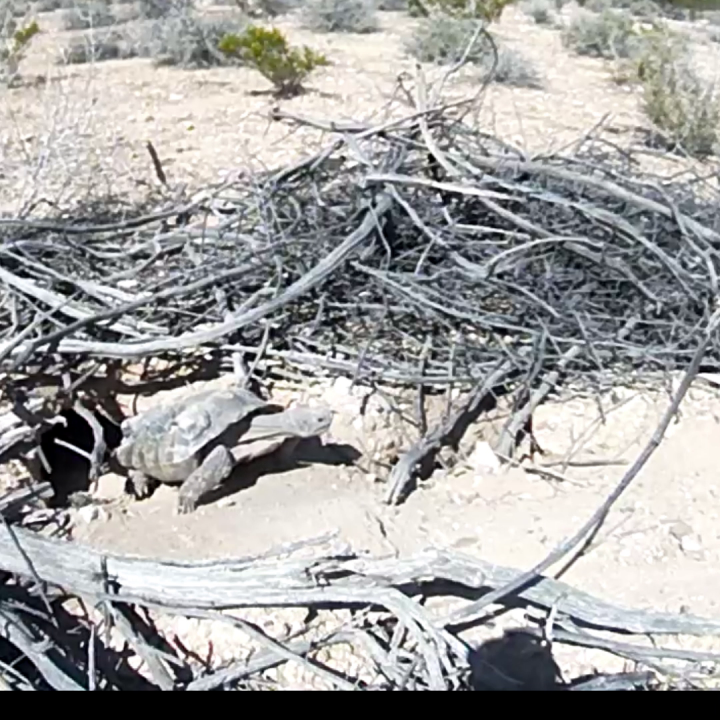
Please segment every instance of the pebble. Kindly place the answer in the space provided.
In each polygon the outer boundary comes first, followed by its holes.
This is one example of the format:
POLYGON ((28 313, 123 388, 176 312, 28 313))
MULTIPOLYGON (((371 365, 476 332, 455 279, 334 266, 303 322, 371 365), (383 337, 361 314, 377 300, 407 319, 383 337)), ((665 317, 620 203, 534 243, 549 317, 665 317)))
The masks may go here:
POLYGON ((481 472, 496 473, 500 470, 500 461, 486 441, 481 441, 477 443, 468 460, 469 464, 476 470, 481 472))
POLYGON ((84 523, 88 524, 96 520, 103 519, 107 517, 105 512, 100 508, 94 505, 88 505, 81 508, 77 511, 79 517, 84 523))

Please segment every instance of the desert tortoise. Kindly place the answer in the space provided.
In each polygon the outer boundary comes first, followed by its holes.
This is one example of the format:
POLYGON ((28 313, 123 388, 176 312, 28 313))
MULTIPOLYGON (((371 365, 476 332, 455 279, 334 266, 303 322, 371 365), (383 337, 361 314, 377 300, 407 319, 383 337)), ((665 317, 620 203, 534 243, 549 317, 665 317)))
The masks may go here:
POLYGON ((284 410, 266 402, 244 389, 234 387, 221 389, 206 389, 189 393, 127 419, 122 424, 123 440, 116 452, 117 460, 130 471, 130 478, 136 497, 145 497, 150 492, 149 478, 165 483, 181 483, 178 501, 178 513, 192 513, 201 497, 216 487, 230 475, 235 465, 272 452, 289 438, 306 438, 322 434, 331 426, 332 411, 325 407, 300 407, 284 410))

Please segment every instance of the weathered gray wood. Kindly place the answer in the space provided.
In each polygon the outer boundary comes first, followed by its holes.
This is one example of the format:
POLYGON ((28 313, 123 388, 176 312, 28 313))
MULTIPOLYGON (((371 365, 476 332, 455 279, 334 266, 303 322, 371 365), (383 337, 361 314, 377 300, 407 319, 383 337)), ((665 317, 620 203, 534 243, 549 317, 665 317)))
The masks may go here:
MULTIPOLYGON (((425 611, 395 587, 432 578, 451 581, 473 589, 501 587, 520 574, 519 570, 494 564, 457 553, 440 550, 427 551, 406 559, 382 558, 354 558, 284 559, 268 557, 193 563, 184 563, 105 554, 80 544, 42 537, 25 529, 0 526, 0 569, 31 578, 32 574, 9 534, 13 532, 38 576, 48 583, 60 586, 72 593, 178 608, 214 609, 247 606, 299 606, 329 603, 360 604, 378 604, 409 617, 440 643, 448 639, 438 633, 446 620, 438 621, 428 629, 425 611), (112 590, 112 595, 105 594, 106 583, 112 590)), ((636 633, 659 633, 703 635, 720 635, 720 620, 621 608, 549 578, 542 578, 519 594, 524 600, 549 608, 555 606, 557 611, 578 621, 613 630, 636 633)))

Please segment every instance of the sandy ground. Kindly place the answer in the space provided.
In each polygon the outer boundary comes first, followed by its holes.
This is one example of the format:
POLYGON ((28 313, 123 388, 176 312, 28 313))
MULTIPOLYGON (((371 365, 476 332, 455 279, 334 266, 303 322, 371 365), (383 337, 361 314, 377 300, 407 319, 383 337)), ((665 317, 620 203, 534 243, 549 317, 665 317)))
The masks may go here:
MULTIPOLYGON (((409 443, 393 431, 381 406, 361 418, 359 397, 340 384, 308 391, 337 411, 333 427, 321 445, 302 447, 294 465, 278 469, 269 459, 238 470, 226 487, 190 516, 175 516, 176 488, 162 486, 151 498, 138 502, 124 496, 120 477, 103 477, 99 494, 111 502, 98 513, 76 512, 74 538, 109 551, 187 560, 257 554, 282 543, 337 531, 337 541, 374 554, 411 553, 427 547, 450 547, 502 564, 528 569, 591 515, 650 437, 668 401, 667 396, 619 390, 602 400, 608 423, 599 423, 595 401, 578 400, 541 407, 534 421, 538 439, 547 454, 538 464, 575 452, 574 460, 615 463, 589 467, 551 467, 567 479, 554 482, 519 468, 492 472, 474 462, 473 452, 486 431, 478 426, 465 441, 463 461, 450 471, 433 476, 396 509, 384 505, 385 473, 368 464, 375 455, 390 457, 409 443), (362 456, 357 466, 343 463, 349 445, 362 456)), ((58 69, 51 60, 70 34, 57 31, 42 34, 24 72, 54 76, 48 83, 11 90, 0 97, 0 191, 5 209, 15 209, 34 195, 61 200, 91 185, 134 197, 156 182, 143 144, 149 138, 156 145, 172 181, 198 188, 247 167, 283 164, 323 143, 322 135, 312 130, 294 131, 266 119, 275 101, 249 92, 265 88, 263 79, 249 70, 228 68, 196 71, 152 67, 146 60, 130 60, 58 69)), ((720 439, 717 392, 698 383, 671 432, 610 515, 593 548, 562 580, 608 601, 631 607, 720 616, 720 558, 719 489, 714 446, 720 439)), ((610 112, 607 124, 630 143, 633 128, 643 123, 636 94, 611 82, 609 67, 601 61, 575 57, 562 48, 557 30, 536 26, 518 10, 510 10, 496 29, 499 37, 535 61, 546 83, 542 91, 491 86, 477 120, 485 129, 537 153, 575 141, 610 112)), ((335 64, 313 76, 314 92, 282 103, 282 109, 306 116, 374 122, 409 111, 397 100, 396 79, 401 71, 412 72, 412 62, 401 49, 413 23, 403 16, 385 12, 382 32, 372 36, 312 36, 286 18, 277 23, 294 40, 327 52, 335 64)), ((219 662, 250 646, 242 633, 221 626, 200 631, 196 620, 172 626, 203 654, 212 640, 219 662)), ((603 652, 559 647, 556 658, 569 678, 595 670, 619 670, 623 662, 603 652)), ((449 96, 468 94, 480 80, 468 73, 450 83, 449 96)), ((303 613, 263 616, 272 627, 301 622, 303 613)), ((288 678, 289 686, 303 685, 303 673, 288 678)), ((51 28, 58 18, 41 18, 51 28)))

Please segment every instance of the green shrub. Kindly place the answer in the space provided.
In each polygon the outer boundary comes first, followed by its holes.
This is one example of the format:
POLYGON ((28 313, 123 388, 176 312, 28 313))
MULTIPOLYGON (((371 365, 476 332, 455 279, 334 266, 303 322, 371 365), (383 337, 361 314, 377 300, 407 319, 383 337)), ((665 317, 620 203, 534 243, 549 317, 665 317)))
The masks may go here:
POLYGON ((240 57, 243 61, 257 70, 274 85, 276 96, 289 97, 303 92, 303 83, 314 69, 331 64, 325 57, 306 46, 299 48, 293 48, 289 46, 285 37, 279 30, 250 26, 241 34, 228 34, 222 38, 218 46, 222 52, 232 57, 240 57))
POLYGON ((377 31, 379 26, 375 12, 376 8, 374 0, 308 0, 303 13, 303 23, 306 28, 316 32, 337 32, 368 33, 377 31))

